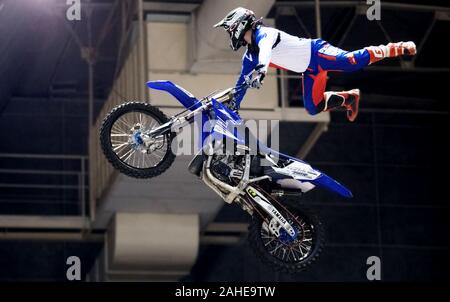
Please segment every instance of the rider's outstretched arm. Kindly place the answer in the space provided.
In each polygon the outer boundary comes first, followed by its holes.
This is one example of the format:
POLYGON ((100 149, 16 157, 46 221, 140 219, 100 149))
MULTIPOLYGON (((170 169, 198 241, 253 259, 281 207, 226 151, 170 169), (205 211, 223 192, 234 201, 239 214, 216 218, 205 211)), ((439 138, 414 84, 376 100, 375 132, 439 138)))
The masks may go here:
MULTIPOLYGON (((258 63, 258 58, 253 54, 252 54, 247 50, 244 55, 242 59, 242 67, 240 75, 236 83, 236 87, 239 87, 246 82, 245 77, 248 76, 252 77, 251 76, 252 71, 254 70, 258 63)), ((239 92, 236 94, 235 99, 237 109, 239 109, 240 105, 241 102, 247 90, 247 87, 242 87, 244 88, 239 88, 239 92)))
MULTIPOLYGON (((270 63, 272 48, 278 37, 278 32, 274 29, 264 28, 264 30, 261 29, 257 31, 255 39, 259 49, 258 53, 247 50, 243 57, 242 62, 242 68, 240 76, 236 84, 236 86, 242 85, 245 81, 246 75, 251 77, 251 73, 255 70, 262 73, 266 73, 270 63)), ((246 92, 247 88, 243 88, 236 96, 236 107, 239 108, 242 100, 246 92)))

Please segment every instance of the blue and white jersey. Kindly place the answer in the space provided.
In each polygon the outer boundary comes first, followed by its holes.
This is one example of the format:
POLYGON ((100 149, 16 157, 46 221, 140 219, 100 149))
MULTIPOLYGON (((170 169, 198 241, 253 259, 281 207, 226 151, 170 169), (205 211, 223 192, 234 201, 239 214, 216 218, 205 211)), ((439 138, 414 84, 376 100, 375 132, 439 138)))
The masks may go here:
MULTIPOLYGON (((243 57, 242 62, 242 68, 240 76, 237 81, 236 86, 240 85, 245 82, 245 76, 251 73, 257 67, 262 71, 267 72, 269 65, 280 68, 300 73, 304 72, 307 68, 310 62, 311 54, 311 39, 306 39, 293 36, 282 31, 271 27, 260 26, 255 29, 254 36, 254 42, 258 47, 248 47, 246 52, 243 57)), ((236 102, 238 107, 244 96, 246 89, 240 92, 236 97, 236 102)))

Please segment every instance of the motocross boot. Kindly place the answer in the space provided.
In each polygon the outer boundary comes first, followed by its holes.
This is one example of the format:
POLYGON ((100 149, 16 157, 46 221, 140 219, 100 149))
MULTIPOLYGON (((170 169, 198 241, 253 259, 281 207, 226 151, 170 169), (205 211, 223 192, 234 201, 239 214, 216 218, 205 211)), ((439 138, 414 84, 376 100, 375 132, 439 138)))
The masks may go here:
POLYGON ((345 107, 347 115, 347 119, 351 122, 355 120, 358 114, 359 109, 360 91, 359 89, 351 89, 353 90, 337 92, 329 91, 324 93, 325 105, 324 111, 329 111, 338 108, 345 107))

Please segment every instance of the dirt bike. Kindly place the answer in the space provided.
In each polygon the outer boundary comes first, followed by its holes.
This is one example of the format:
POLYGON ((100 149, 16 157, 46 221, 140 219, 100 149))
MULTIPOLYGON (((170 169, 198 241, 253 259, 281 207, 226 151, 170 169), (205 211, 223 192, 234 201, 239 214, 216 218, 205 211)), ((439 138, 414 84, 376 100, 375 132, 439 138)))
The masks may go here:
POLYGON ((249 148, 248 139, 237 131, 228 129, 225 124, 239 125, 243 122, 236 111, 232 109, 235 96, 246 84, 214 92, 204 98, 198 99, 186 90, 169 81, 149 81, 147 87, 167 92, 177 99, 186 109, 180 113, 169 118, 157 108, 148 103, 130 102, 117 106, 105 117, 100 132, 101 145, 106 157, 115 168, 126 175, 137 178, 149 178, 158 176, 171 166, 175 158, 170 145, 180 129, 193 122, 200 115, 203 121, 214 121, 213 126, 202 135, 213 139, 204 140, 203 147, 189 164, 189 171, 196 175, 227 203, 237 203, 251 216, 248 237, 251 246, 260 259, 279 271, 295 273, 304 269, 317 259, 324 244, 324 227, 316 214, 299 204, 298 197, 317 186, 325 188, 345 197, 352 197, 352 193, 345 187, 325 174, 313 168, 306 162, 273 150, 258 141, 256 151, 249 148), (223 153, 224 140, 219 137, 225 137, 234 142, 233 153, 223 153))

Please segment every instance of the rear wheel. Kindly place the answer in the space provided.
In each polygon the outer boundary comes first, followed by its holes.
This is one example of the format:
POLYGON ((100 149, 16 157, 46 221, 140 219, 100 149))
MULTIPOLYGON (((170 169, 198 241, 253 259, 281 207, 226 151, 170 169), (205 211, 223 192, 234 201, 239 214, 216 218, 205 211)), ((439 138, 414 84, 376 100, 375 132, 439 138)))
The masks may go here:
POLYGON ((101 146, 106 157, 111 164, 122 173, 135 178, 151 178, 159 175, 169 168, 173 162, 175 157, 171 150, 172 133, 168 133, 154 137, 146 137, 144 134, 168 121, 168 118, 158 109, 147 103, 129 102, 116 107, 107 115, 103 121, 100 133, 100 140, 101 146))
POLYGON ((255 252, 263 262, 269 265, 278 271, 290 273, 296 273, 305 269, 313 263, 318 257, 323 247, 324 237, 323 226, 317 215, 310 210, 300 206, 292 202, 286 202, 282 204, 286 209, 277 208, 295 230, 296 234, 293 238, 283 229, 280 230, 280 236, 276 237, 269 229, 269 219, 263 219, 257 212, 253 216, 249 228, 249 242, 255 252))

